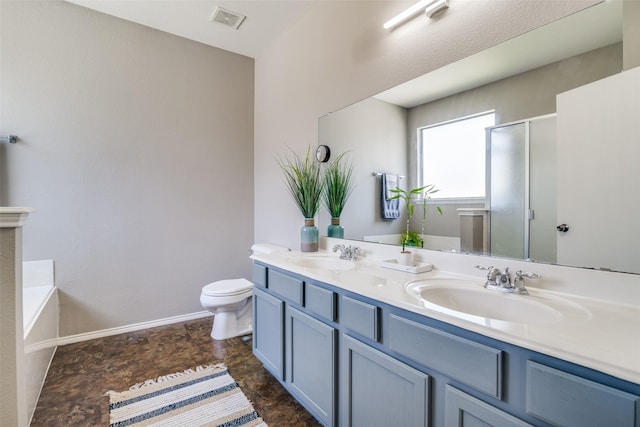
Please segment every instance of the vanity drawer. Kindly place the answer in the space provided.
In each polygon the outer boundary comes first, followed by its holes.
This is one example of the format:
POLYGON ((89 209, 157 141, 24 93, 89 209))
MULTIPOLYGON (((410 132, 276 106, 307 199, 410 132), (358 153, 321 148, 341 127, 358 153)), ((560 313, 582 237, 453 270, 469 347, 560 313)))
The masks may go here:
POLYGON ((287 300, 296 304, 302 305, 303 286, 303 282, 296 278, 291 277, 273 270, 268 270, 268 289, 287 300))
POLYGON ((640 425, 640 397, 552 368, 531 361, 527 361, 526 412, 531 415, 554 425, 559 425, 568 427, 601 426, 627 426, 631 427, 640 425))
POLYGON ((374 341, 379 341, 380 320, 379 309, 377 306, 360 301, 346 296, 342 296, 340 315, 340 323, 352 331, 374 341))
POLYGON ((429 327, 392 314, 389 317, 389 333, 388 340, 390 350, 429 368, 437 371, 458 381, 496 398, 501 399, 502 395, 502 368, 503 362, 502 351, 462 338, 429 327))
POLYGON ((305 308, 310 311, 332 322, 336 321, 336 293, 307 282, 305 285, 305 308))
POLYGON ((263 287, 267 287, 267 267, 254 263, 252 266, 252 280, 255 286, 263 287))

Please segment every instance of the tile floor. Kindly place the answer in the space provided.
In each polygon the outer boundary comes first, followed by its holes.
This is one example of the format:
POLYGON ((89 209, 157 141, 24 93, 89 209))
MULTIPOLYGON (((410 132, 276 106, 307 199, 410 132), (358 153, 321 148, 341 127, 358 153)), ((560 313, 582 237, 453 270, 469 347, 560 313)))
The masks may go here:
POLYGON ((253 404, 257 412, 270 427, 285 426, 316 426, 320 425, 304 408, 293 399, 252 354, 250 339, 235 338, 223 341, 215 341, 209 336, 212 321, 212 317, 128 333, 62 346, 57 349, 46 379, 31 425, 36 426, 109 426, 108 397, 103 395, 109 390, 122 391, 134 384, 152 378, 180 371, 200 365, 223 362, 227 365, 230 373, 253 404))

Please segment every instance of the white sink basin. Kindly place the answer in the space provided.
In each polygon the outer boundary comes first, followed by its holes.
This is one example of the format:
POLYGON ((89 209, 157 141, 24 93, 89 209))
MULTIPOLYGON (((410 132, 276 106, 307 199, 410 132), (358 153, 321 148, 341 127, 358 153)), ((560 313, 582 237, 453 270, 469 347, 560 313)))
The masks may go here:
POLYGON ((336 256, 316 254, 314 255, 302 255, 289 258, 288 261, 300 267, 305 268, 340 271, 354 269, 356 264, 353 261, 343 260, 336 256))
POLYGON ((581 306, 561 298, 537 293, 528 295, 516 295, 502 292, 498 290, 484 288, 480 281, 476 282, 471 280, 442 278, 434 278, 412 282, 406 285, 407 292, 417 298, 425 308, 460 316, 469 317, 473 320, 491 319, 508 322, 528 324, 538 324, 553 323, 563 320, 585 320, 589 318, 589 312, 581 306))

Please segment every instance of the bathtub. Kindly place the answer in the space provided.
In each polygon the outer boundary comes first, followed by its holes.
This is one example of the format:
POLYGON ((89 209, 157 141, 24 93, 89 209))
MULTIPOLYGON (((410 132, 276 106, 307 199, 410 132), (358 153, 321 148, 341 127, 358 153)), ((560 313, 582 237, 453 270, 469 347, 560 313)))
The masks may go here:
POLYGON ((25 386, 28 418, 31 419, 52 359, 57 347, 59 307, 57 289, 54 285, 53 260, 31 261, 23 263, 23 314, 25 386))

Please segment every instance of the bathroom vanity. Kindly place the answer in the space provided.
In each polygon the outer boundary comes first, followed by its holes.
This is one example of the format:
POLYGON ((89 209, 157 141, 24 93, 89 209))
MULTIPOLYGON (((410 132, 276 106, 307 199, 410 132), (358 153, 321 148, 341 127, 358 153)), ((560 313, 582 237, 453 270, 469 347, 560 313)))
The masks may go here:
POLYGON ((518 298, 559 300, 579 309, 564 314, 559 307, 560 317, 546 316, 526 322, 521 318, 509 322, 509 316, 529 315, 521 309, 501 319, 471 315, 424 303, 412 289, 412 282, 430 284, 448 280, 470 286, 471 292, 498 292, 482 288, 483 274, 463 276, 438 270, 420 274, 412 274, 380 268, 377 260, 345 261, 329 253, 306 254, 291 252, 253 257, 254 305, 254 353, 291 394, 323 424, 329 426, 448 426, 471 425, 514 426, 640 426, 640 343, 636 334, 640 308, 533 289, 530 296, 499 296, 498 304, 518 303, 518 298), (586 328, 603 339, 596 346, 583 340, 586 328), (629 335, 606 328, 618 322, 629 335))

